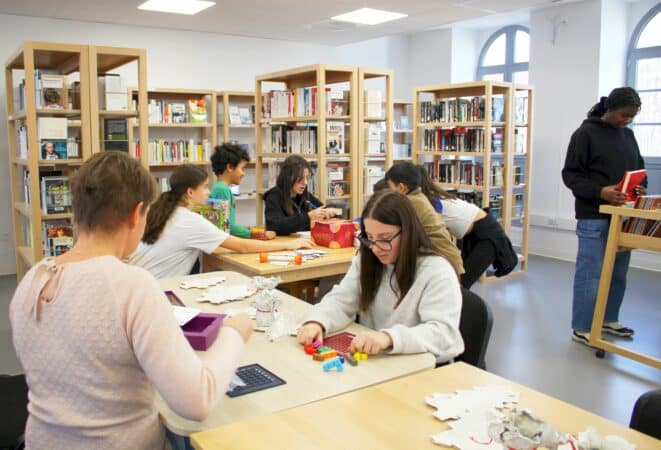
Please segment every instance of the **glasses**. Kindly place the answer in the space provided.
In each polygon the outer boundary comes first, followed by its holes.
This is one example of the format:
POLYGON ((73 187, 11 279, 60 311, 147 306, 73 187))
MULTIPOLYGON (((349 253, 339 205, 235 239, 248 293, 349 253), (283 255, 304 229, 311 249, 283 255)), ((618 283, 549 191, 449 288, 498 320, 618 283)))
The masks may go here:
POLYGON ((375 245, 379 249, 383 251, 392 251, 392 241, 398 237, 401 233, 401 228, 398 232, 389 239, 385 239, 371 240, 367 239, 365 236, 361 235, 358 238, 361 244, 362 245, 371 250, 375 245))

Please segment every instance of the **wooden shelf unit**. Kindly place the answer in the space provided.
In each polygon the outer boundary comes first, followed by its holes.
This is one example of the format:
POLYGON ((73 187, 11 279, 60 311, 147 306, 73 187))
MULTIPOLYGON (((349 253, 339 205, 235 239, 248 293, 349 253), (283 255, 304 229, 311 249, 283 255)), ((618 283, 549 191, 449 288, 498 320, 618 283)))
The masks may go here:
MULTIPOLYGON (((357 86, 357 71, 354 67, 337 65, 317 64, 257 76, 255 82, 255 110, 261 126, 255 128, 256 162, 256 191, 262 193, 269 187, 264 184, 264 169, 266 164, 275 164, 294 153, 285 153, 269 151, 265 144, 265 139, 271 139, 271 124, 284 123, 294 127, 303 123, 307 126, 316 126, 316 154, 299 154, 317 165, 313 168, 315 175, 314 193, 324 204, 328 198, 327 165, 334 155, 326 155, 327 140, 326 135, 328 122, 344 121, 345 125, 344 129, 345 143, 344 155, 348 157, 350 194, 348 199, 343 199, 331 206, 346 205, 343 209, 346 217, 352 217, 357 213, 355 209, 357 204, 358 184, 354 178, 357 138, 356 134, 358 101, 357 86), (272 90, 292 90, 299 88, 316 88, 315 115, 295 115, 280 117, 263 118, 263 95, 272 90), (332 118, 326 112, 326 88, 330 85, 343 85, 341 90, 349 92, 348 106, 350 114, 332 118)), ((263 225, 263 197, 258 194, 256 205, 256 221, 258 225, 263 225)))
MULTIPOLYGON (((651 356, 643 354, 605 340, 601 336, 602 325, 605 317, 606 306, 611 284, 613 270, 617 251, 623 249, 642 249, 661 253, 661 238, 634 234, 622 231, 623 222, 625 217, 645 219, 661 221, 661 210, 646 210, 606 205, 601 205, 599 211, 602 213, 611 215, 608 238, 605 250, 600 280, 589 340, 589 345, 603 351, 612 352, 661 370, 661 358, 657 356, 651 356)), ((596 355, 600 356, 601 352, 596 355)))
POLYGON ((359 181, 355 184, 359 193, 353 197, 355 217, 360 214, 372 191, 373 180, 368 175, 371 170, 384 173, 392 166, 394 111, 393 106, 394 88, 393 71, 386 69, 378 69, 358 68, 358 113, 357 122, 358 164, 354 164, 354 179, 359 181), (370 141, 375 143, 374 134, 378 131, 379 153, 374 148, 370 149, 370 141), (374 104, 369 97, 375 95, 378 105, 374 104), (371 110, 378 113, 377 115, 369 114, 371 110), (372 134, 370 139, 370 129, 372 134))
POLYGON ((90 103, 89 48, 83 45, 29 41, 25 41, 5 63, 5 76, 7 103, 8 154, 14 241, 17 277, 19 281, 32 265, 43 258, 42 228, 45 220, 66 218, 71 214, 44 214, 41 203, 40 174, 56 168, 65 177, 73 172, 80 161, 90 156, 90 103), (81 159, 41 160, 41 146, 38 131, 39 118, 60 117, 73 120, 81 125, 67 127, 67 137, 77 137, 81 159), (61 109, 37 108, 37 97, 42 101, 42 92, 37 88, 34 71, 44 71, 64 77, 67 94, 65 103, 61 109), (24 126, 26 131, 27 155, 19 155, 17 133, 24 126), (80 90, 72 89, 74 82, 79 82, 80 90), (25 185, 26 173, 30 174, 29 183, 25 185), (22 78, 24 82, 23 88, 18 88, 22 78), (21 102, 20 89, 23 93, 21 106, 21 102))
POLYGON ((393 146, 392 159, 393 163, 412 160, 412 144, 414 116, 413 115, 413 102, 406 100, 393 100, 393 146), (408 145, 408 151, 406 155, 398 154, 396 147, 399 145, 408 145))

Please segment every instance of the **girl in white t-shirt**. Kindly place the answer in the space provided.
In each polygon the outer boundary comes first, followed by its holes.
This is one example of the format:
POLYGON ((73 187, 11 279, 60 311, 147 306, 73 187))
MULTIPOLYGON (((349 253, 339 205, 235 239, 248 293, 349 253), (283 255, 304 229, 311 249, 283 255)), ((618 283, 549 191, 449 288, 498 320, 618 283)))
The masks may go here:
POLYGON ((492 216, 474 204, 462 200, 440 188, 431 178, 423 166, 418 166, 421 174, 421 189, 437 212, 441 214, 448 230, 454 238, 461 241, 462 258, 465 271, 460 278, 462 287, 469 289, 479 278, 492 263, 496 269, 496 276, 503 276, 510 272, 515 266, 518 259, 505 232, 499 222, 492 216))
POLYGON ((189 274, 201 252, 209 254, 221 248, 243 253, 264 252, 313 247, 309 239, 296 239, 285 242, 268 242, 234 237, 219 229, 200 215, 192 211, 193 207, 204 205, 210 193, 208 175, 203 168, 186 164, 177 168, 170 177, 170 190, 161 194, 148 213, 145 232, 137 249, 129 259, 129 263, 140 266, 148 270, 157 278, 164 278, 189 274))

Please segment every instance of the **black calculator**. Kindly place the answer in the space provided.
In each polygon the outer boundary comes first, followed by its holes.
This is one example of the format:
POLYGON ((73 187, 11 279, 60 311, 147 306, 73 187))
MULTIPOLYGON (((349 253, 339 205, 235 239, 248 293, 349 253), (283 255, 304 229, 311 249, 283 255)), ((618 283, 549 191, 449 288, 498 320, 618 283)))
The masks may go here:
POLYGON ((285 384, 287 383, 282 379, 258 364, 253 364, 240 367, 236 370, 236 374, 245 384, 245 386, 236 386, 232 389, 227 391, 226 394, 230 397, 235 397, 266 389, 285 384))

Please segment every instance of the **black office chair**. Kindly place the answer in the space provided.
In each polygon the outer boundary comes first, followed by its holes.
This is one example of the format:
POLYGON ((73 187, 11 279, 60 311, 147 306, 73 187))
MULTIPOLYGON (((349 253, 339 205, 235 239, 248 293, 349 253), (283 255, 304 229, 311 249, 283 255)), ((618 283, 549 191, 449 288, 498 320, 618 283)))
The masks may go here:
POLYGON ((7 449, 16 450, 24 448, 24 435, 28 414, 27 406, 28 402, 28 389, 24 375, 17 375, 13 376, 5 375, 0 375, 0 398, 2 398, 2 409, 0 409, 0 449, 7 449))
POLYGON ((455 358, 455 361, 461 361, 479 368, 486 370, 485 357, 493 325, 493 316, 491 308, 480 296, 469 290, 462 288, 462 298, 463 302, 462 307, 459 326, 465 347, 464 353, 455 358))
POLYGON ((639 397, 634 406, 629 426, 630 428, 661 440, 661 388, 647 392, 639 397))

